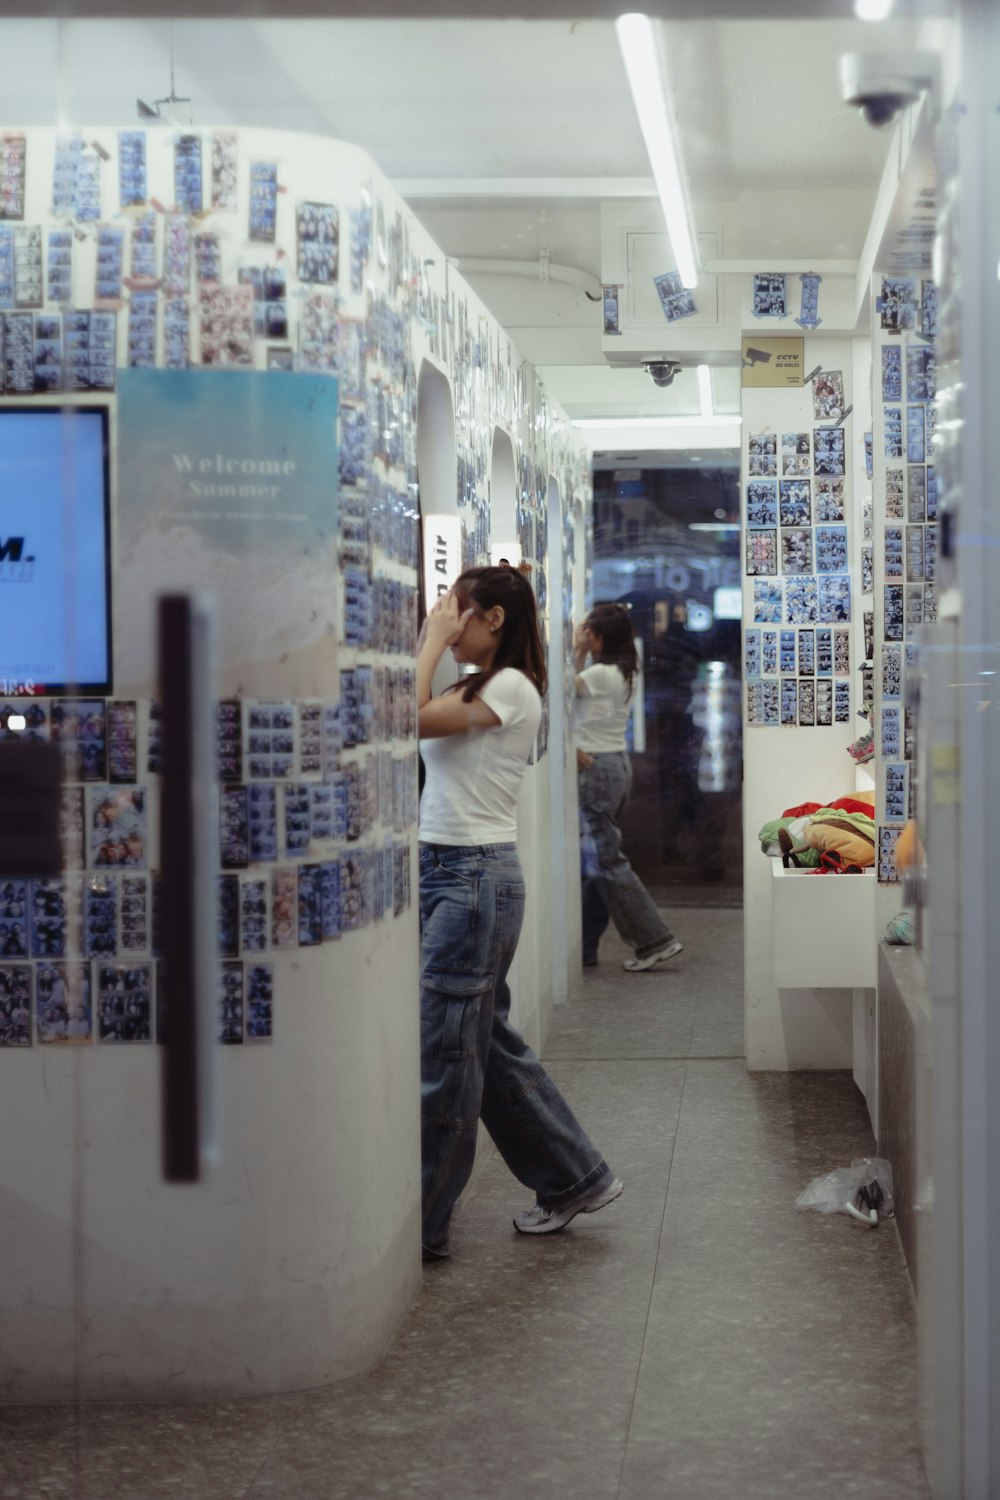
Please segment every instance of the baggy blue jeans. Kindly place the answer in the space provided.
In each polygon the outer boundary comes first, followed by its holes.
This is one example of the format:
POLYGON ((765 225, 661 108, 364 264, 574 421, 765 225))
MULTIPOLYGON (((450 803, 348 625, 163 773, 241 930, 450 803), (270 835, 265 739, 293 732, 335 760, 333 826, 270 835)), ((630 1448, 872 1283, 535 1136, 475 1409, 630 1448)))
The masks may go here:
POLYGON ((509 1022, 511 997, 507 979, 524 916, 525 886, 515 844, 460 847, 420 843, 423 1244, 445 1253, 452 1211, 472 1172, 480 1117, 511 1172, 547 1207, 557 1207, 613 1176, 536 1056, 509 1022))
POLYGON ((585 856, 582 866, 582 901, 583 953, 585 961, 595 961, 600 940, 610 920, 638 958, 645 958, 672 942, 673 936, 623 852, 620 821, 630 796, 632 775, 630 758, 626 752, 595 753, 592 766, 579 772, 579 798, 581 827, 585 856))

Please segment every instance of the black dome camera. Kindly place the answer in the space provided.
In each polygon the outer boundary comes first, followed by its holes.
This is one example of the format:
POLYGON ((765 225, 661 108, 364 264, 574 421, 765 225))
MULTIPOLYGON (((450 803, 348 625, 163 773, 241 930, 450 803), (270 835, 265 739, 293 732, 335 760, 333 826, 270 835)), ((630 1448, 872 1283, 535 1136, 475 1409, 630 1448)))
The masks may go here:
POLYGON ((664 388, 670 386, 682 367, 678 362, 667 360, 660 361, 648 361, 644 363, 643 367, 653 382, 657 387, 664 388))

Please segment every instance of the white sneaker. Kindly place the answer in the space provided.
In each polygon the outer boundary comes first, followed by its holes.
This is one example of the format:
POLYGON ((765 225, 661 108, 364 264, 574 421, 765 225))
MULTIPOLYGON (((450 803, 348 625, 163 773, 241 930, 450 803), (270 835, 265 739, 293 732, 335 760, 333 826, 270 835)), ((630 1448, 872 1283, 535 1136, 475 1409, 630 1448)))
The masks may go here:
POLYGON ((634 957, 623 961, 623 968, 629 972, 638 972, 647 970, 662 962, 670 959, 683 951, 683 944, 675 938, 665 947, 643 958, 634 957))
POLYGON ((590 1189, 579 1197, 562 1206, 551 1208, 545 1207, 537 1203, 530 1209, 514 1216, 513 1225, 519 1232, 537 1234, 556 1231, 564 1227, 579 1213, 593 1213, 616 1199, 623 1191, 623 1184, 617 1177, 595 1189, 590 1189))

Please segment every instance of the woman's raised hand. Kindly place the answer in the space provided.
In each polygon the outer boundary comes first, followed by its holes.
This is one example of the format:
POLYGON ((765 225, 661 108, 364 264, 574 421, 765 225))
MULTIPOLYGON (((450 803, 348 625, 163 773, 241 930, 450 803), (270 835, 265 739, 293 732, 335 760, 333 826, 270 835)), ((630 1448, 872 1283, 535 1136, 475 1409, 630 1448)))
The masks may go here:
POLYGON ((458 600, 450 590, 436 601, 425 620, 426 640, 442 650, 455 643, 460 637, 468 620, 474 612, 471 608, 460 612, 458 600))

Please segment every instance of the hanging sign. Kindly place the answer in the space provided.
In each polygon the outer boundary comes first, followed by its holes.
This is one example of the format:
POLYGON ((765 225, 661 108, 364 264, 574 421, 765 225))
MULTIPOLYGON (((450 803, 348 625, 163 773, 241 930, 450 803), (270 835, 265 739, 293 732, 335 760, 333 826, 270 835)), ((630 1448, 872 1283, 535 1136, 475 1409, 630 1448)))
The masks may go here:
POLYGON ((423 518, 424 598, 425 609, 429 611, 439 597, 445 594, 461 572, 461 519, 456 515, 428 515, 423 518))

